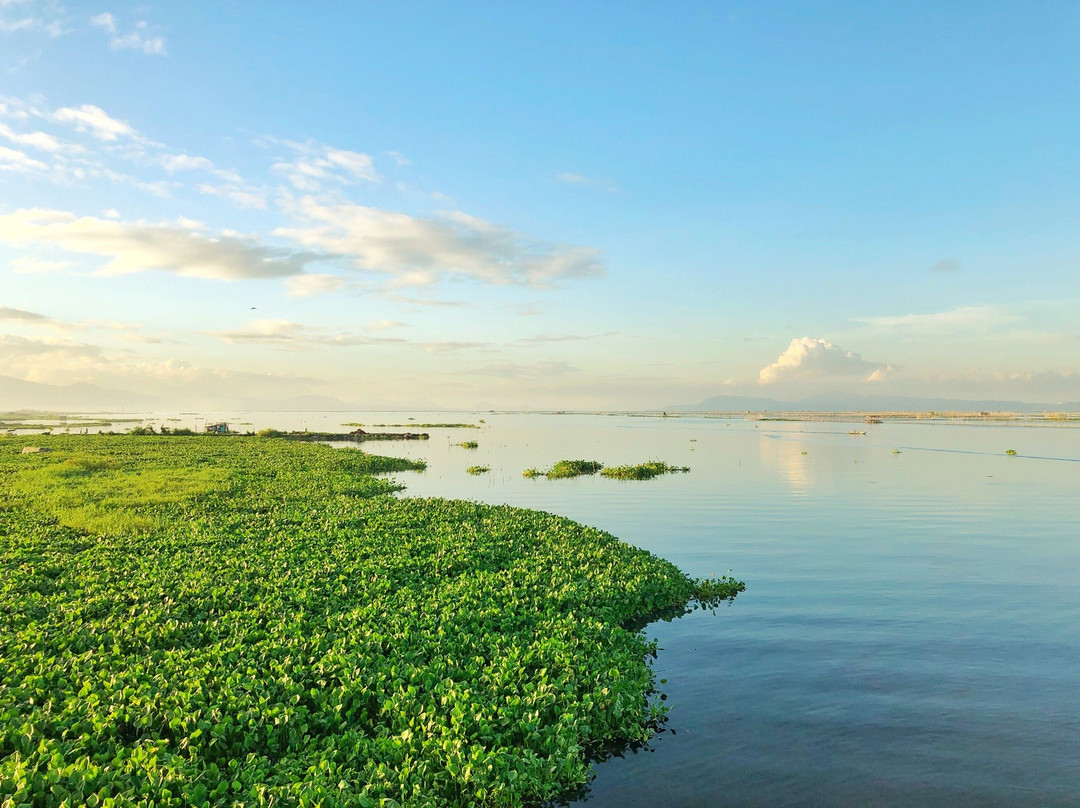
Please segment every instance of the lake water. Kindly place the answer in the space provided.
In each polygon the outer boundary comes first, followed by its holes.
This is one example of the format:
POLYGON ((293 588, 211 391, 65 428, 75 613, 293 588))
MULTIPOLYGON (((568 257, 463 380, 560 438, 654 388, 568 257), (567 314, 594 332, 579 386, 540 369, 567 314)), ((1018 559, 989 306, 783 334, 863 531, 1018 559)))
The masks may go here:
POLYGON ((671 710, 669 728, 646 751, 601 763, 584 802, 589 806, 657 806, 1073 806, 1080 804, 1080 428, 897 423, 853 427, 868 434, 849 436, 850 424, 594 416, 487 415, 483 430, 432 430, 428 443, 364 444, 365 450, 427 459, 427 472, 400 475, 409 495, 458 497, 551 510, 605 530, 671 560, 693 576, 732 573, 749 587, 731 606, 647 627, 663 648, 654 666, 671 710), (691 467, 691 472, 632 483, 590 476, 573 480, 523 479, 520 471, 563 459, 595 459, 610 465, 656 459, 691 467), (489 464, 491 473, 472 478, 465 467, 489 464), (452 445, 468 438, 481 443, 475 451, 452 445))
MULTIPOLYGON (((645 751, 600 763, 584 803, 588 808, 648 806, 918 806, 923 807, 1080 806, 1080 427, 964 426, 922 422, 867 425, 674 418, 423 413, 417 423, 487 419, 481 430, 433 429, 427 442, 365 443, 366 451, 426 459, 426 472, 397 474, 409 496, 459 497, 549 510, 601 528, 672 561, 695 577, 731 572, 749 587, 730 606, 647 627, 663 648, 654 666, 671 710, 669 728, 645 751), (660 459, 692 471, 645 481, 523 479, 520 471, 562 459, 598 460, 610 465, 660 459), (468 465, 489 465, 492 471, 476 478, 465 473, 468 465), (480 448, 468 451, 453 444, 475 438, 480 448)), ((251 426, 338 431, 344 421, 404 423, 402 414, 268 413, 233 419, 251 426)))

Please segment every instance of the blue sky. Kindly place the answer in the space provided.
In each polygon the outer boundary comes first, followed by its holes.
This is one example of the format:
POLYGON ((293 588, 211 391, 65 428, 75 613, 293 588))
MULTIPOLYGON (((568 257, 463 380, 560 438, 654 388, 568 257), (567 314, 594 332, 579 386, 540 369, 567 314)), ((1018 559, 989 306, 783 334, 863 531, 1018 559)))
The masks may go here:
POLYGON ((1080 53, 1080 11, 1075 3, 358 3, 106 4, 0 0, 0 374, 49 383, 81 381, 174 397, 330 395, 370 406, 657 407, 726 393, 788 399, 825 391, 1055 401, 1080 400, 1080 53))

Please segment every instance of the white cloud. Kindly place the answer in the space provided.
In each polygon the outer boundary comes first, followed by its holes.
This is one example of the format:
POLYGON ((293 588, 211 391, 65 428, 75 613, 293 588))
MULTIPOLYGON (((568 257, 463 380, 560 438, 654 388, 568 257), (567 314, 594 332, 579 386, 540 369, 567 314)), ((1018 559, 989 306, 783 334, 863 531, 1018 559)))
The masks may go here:
POLYGON ((214 169, 214 164, 207 158, 200 156, 194 156, 186 154, 164 154, 159 157, 159 162, 166 171, 171 174, 177 171, 198 170, 210 170, 214 169))
POLYGON ((114 141, 122 136, 129 137, 136 134, 135 130, 127 123, 113 118, 100 108, 89 104, 84 104, 78 107, 66 107, 58 109, 50 115, 53 121, 73 125, 77 131, 89 133, 100 140, 109 141, 114 141))
POLYGON ((344 185, 350 185, 360 182, 376 183, 381 179, 374 168, 373 158, 367 154, 334 148, 315 141, 304 143, 270 140, 285 146, 293 152, 293 159, 279 161, 273 164, 273 170, 283 174, 294 187, 303 191, 321 191, 324 181, 344 185))
POLYGON ((526 284, 534 286, 547 286, 566 279, 601 275, 604 271, 596 249, 554 244, 526 237, 511 230, 459 212, 446 213, 437 218, 424 219, 350 203, 323 203, 310 195, 286 206, 288 210, 311 222, 311 226, 278 228, 275 233, 295 240, 300 243, 350 257, 357 268, 391 274, 398 285, 427 285, 447 275, 470 278, 492 284, 526 284))
POLYGON ((108 33, 115 33, 117 29, 115 19, 111 13, 102 13, 95 16, 90 19, 90 24, 95 27, 100 27, 108 33))
POLYGON ((855 318, 857 322, 879 329, 894 331, 902 330, 923 333, 954 333, 958 331, 987 331, 1018 322, 1020 318, 996 306, 965 306, 937 313, 855 318))
POLYGON ((310 297, 337 291, 347 284, 346 279, 336 275, 326 274, 301 274, 286 278, 285 282, 288 289, 288 295, 292 297, 310 297))
POLYGON ((570 172, 563 172, 556 176, 557 181, 564 184, 581 186, 603 191, 609 193, 616 193, 619 189, 618 185, 612 180, 591 178, 581 174, 570 172))
POLYGON ((803 381, 834 378, 861 377, 865 380, 881 381, 892 368, 885 364, 863 360, 857 353, 846 351, 822 339, 805 337, 792 339, 787 349, 778 357, 777 361, 759 371, 759 384, 768 384, 787 381, 803 381))
POLYGON ((43 246, 107 258, 101 272, 105 274, 123 274, 151 270, 161 270, 185 276, 230 280, 274 278, 300 274, 308 263, 320 257, 270 247, 239 236, 210 236, 179 225, 113 221, 54 210, 24 209, 8 215, 0 215, 0 241, 17 245, 43 246))
POLYGON ((56 152, 64 148, 63 144, 56 138, 49 134, 38 131, 26 133, 19 133, 4 124, 0 124, 0 137, 4 137, 17 145, 28 146, 41 150, 51 152, 56 152))
POLYGON ((382 153, 394 160, 397 165, 402 166, 406 166, 411 165, 412 161, 402 154, 396 151, 389 150, 382 153))
POLYGON ((8 171, 22 173, 28 173, 38 171, 47 171, 49 167, 44 163, 31 157, 20 150, 0 146, 0 171, 8 171))

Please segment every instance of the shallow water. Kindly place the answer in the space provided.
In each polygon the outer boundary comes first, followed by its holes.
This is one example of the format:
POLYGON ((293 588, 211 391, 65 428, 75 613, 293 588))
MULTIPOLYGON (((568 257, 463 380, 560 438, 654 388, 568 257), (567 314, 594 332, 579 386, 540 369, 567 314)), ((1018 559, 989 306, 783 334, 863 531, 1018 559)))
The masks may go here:
POLYGON ((749 585, 731 606, 646 628, 663 647, 655 666, 671 709, 669 728, 647 751, 601 763, 585 800, 588 806, 1076 806, 1080 797, 1080 429, 904 423, 854 427, 869 434, 850 436, 851 425, 587 416, 488 416, 483 430, 433 430, 427 443, 364 444, 367 451, 426 458, 427 472, 399 475, 409 495, 460 497, 546 509, 604 529, 673 561, 692 575, 734 574, 749 585), (656 459, 692 467, 692 472, 643 481, 522 479, 520 470, 568 457, 614 464, 656 459), (471 478, 463 469, 472 464, 491 465, 491 473, 471 478), (468 438, 480 441, 476 451, 452 445, 468 438))

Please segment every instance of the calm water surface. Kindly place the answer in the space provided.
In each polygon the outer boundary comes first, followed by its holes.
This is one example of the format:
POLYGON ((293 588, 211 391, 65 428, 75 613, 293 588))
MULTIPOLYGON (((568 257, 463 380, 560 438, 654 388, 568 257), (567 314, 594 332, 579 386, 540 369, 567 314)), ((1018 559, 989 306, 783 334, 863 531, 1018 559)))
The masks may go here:
POLYGON ((1080 795, 1080 429, 1040 427, 895 424, 856 426, 868 435, 849 436, 851 425, 591 416, 487 416, 483 430, 433 430, 425 444, 365 444, 365 450, 427 459, 427 472, 401 475, 409 496, 461 497, 551 510, 603 529, 673 561, 693 576, 733 573, 749 585, 730 607, 647 627, 663 648, 655 667, 671 708, 669 729, 646 751, 601 763, 584 802, 591 808, 603 806, 1078 806, 1080 795), (522 479, 521 470, 567 458, 593 459, 612 464, 658 459, 693 468, 691 473, 632 483, 593 477, 570 480, 522 479), (473 478, 463 471, 472 464, 491 465, 491 473, 473 478), (481 448, 469 451, 452 444, 476 438, 481 448))

